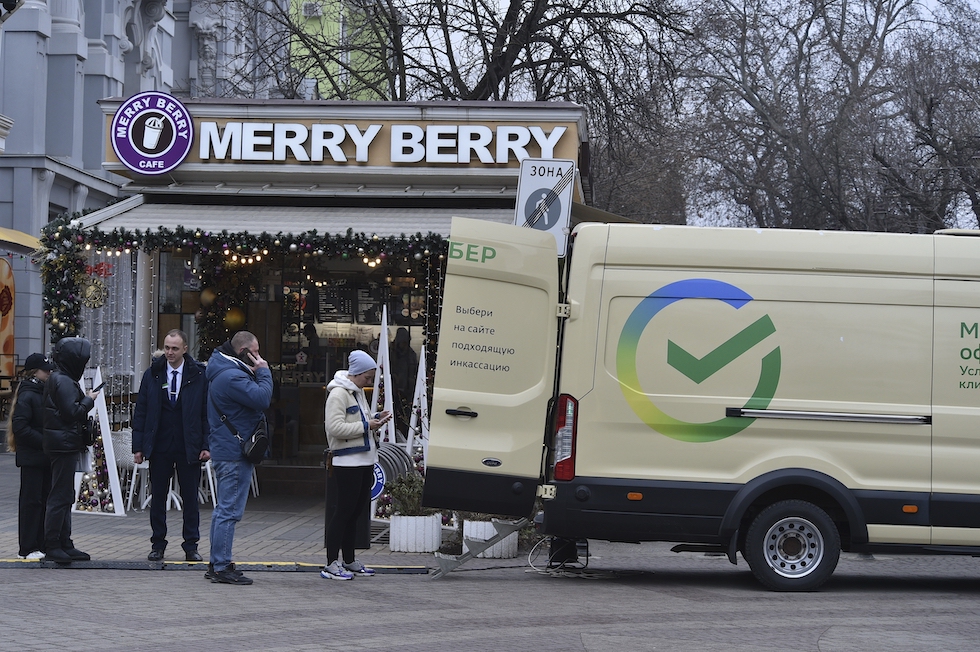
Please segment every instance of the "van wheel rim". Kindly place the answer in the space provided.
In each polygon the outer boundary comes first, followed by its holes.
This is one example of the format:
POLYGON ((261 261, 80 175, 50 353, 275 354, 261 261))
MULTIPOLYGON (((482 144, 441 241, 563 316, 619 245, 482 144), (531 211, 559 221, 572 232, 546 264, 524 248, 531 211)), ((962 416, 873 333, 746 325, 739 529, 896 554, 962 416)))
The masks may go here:
POLYGON ((779 520, 769 529, 764 540, 764 554, 769 567, 778 575, 791 579, 804 577, 816 570, 822 560, 825 548, 824 539, 819 529, 806 519, 793 517, 779 520))

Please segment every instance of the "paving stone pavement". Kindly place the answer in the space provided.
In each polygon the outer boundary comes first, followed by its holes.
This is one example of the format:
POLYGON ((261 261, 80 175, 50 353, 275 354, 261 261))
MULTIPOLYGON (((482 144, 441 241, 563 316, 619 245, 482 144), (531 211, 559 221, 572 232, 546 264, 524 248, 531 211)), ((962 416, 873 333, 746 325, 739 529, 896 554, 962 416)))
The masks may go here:
MULTIPOLYGON (((439 581, 428 574, 397 572, 342 583, 321 578, 316 571, 324 559, 322 543, 323 497, 281 498, 263 495, 250 500, 235 540, 235 558, 256 582, 247 588, 205 582, 200 568, 181 563, 179 544, 162 572, 145 558, 149 545, 148 513, 136 511, 122 517, 75 515, 74 541, 107 566, 72 564, 66 568, 19 562, 0 562, 0 652, 97 651, 106 652, 206 650, 210 652, 317 650, 426 652, 433 650, 487 651, 612 652, 632 651, 773 652, 791 649, 810 652, 923 651, 975 652, 980 635, 980 561, 966 557, 876 556, 871 560, 847 552, 823 591, 783 595, 764 591, 743 562, 733 567, 725 557, 672 553, 667 543, 624 544, 590 541, 589 567, 581 572, 538 572, 528 567, 527 558, 471 561, 439 581)), ((10 454, 0 454, 0 559, 16 554, 16 501, 20 478, 10 454)), ((432 555, 394 553, 379 543, 359 556, 372 566, 435 567, 432 555)), ((202 513, 202 530, 206 533, 210 510, 202 513)))
MULTIPOLYGON (((257 497, 250 495, 243 519, 236 528, 233 553, 236 563, 266 564, 271 568, 288 563, 317 566, 325 563, 323 540, 325 506, 323 496, 270 496, 261 494, 257 497)), ((134 509, 121 516, 74 513, 72 517, 72 535, 77 548, 88 552, 102 568, 111 562, 145 564, 150 548, 149 510, 134 509)), ((13 453, 0 453, 0 560, 14 560, 17 553, 17 512, 19 476, 13 453)), ((393 553, 385 543, 373 543, 370 550, 358 551, 358 558, 368 563, 385 566, 436 567, 432 554, 393 553)), ((168 514, 169 543, 164 563, 183 562, 183 552, 180 546, 181 513, 173 508, 168 514)), ((201 505, 201 537, 199 549, 206 562, 210 545, 208 536, 212 510, 210 504, 201 505)), ((377 534, 380 526, 376 523, 372 531, 377 534)))

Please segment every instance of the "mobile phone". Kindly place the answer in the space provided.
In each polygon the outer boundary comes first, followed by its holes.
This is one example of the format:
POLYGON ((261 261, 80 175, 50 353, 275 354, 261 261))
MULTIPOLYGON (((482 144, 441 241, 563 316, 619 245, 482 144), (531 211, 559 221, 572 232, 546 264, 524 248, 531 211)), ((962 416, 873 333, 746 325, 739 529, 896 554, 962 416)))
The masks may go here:
POLYGON ((91 390, 94 392, 98 392, 105 386, 106 382, 102 382, 101 384, 91 390))
POLYGON ((250 367, 255 365, 255 360, 250 351, 246 348, 242 348, 239 352, 238 357, 240 360, 250 367))

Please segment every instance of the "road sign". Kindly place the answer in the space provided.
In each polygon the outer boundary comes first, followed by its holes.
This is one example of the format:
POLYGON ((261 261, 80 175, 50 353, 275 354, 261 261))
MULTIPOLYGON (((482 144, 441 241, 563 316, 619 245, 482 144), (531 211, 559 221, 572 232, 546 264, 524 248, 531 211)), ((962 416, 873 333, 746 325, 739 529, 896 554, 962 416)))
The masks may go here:
POLYGON ((572 193, 575 175, 575 164, 573 160, 555 159, 524 159, 521 163, 514 222, 515 225, 547 231, 553 234, 556 239, 559 258, 565 256, 571 215, 572 193))

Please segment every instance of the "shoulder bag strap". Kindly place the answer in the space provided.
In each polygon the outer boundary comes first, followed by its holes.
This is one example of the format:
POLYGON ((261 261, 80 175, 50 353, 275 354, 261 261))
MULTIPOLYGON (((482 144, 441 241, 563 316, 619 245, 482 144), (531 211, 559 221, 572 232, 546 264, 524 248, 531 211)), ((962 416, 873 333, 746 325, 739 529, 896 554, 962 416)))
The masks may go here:
MULTIPOLYGON (((211 403, 219 414, 220 420, 233 435, 235 437, 241 442, 243 441, 238 431, 232 426, 228 420, 227 415, 222 412, 214 401, 210 390, 208 393, 208 398, 211 403)), ((228 367, 215 374, 214 378, 216 378, 223 372, 228 370, 228 367)), ((215 379, 211 379, 210 383, 215 379)))

